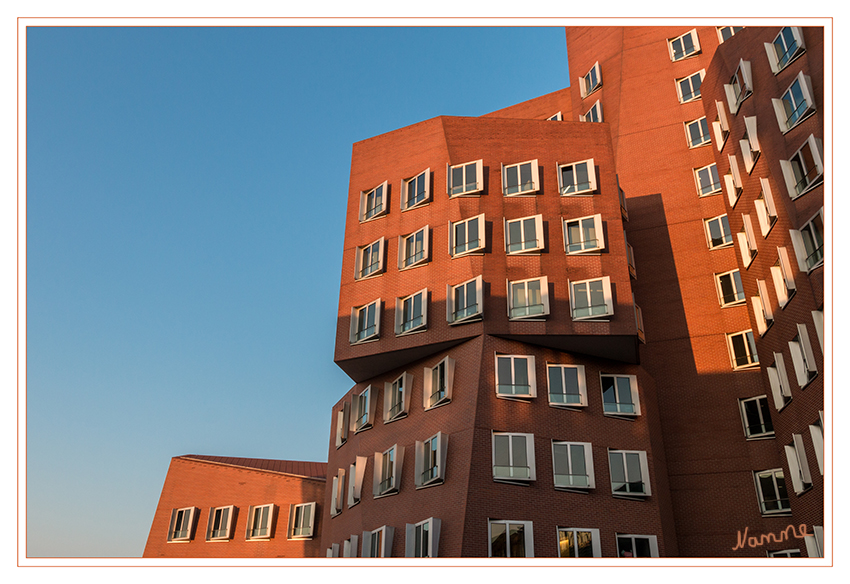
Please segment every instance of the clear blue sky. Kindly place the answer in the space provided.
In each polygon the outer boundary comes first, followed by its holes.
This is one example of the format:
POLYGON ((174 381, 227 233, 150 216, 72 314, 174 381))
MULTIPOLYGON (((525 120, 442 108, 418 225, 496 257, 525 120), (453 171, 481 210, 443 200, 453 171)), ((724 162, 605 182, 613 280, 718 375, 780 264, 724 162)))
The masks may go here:
POLYGON ((568 86, 564 30, 559 28, 29 28, 27 32, 27 428, 27 556, 141 556, 171 456, 190 453, 326 461, 331 407, 353 384, 332 361, 352 142, 440 115, 476 116, 568 86))

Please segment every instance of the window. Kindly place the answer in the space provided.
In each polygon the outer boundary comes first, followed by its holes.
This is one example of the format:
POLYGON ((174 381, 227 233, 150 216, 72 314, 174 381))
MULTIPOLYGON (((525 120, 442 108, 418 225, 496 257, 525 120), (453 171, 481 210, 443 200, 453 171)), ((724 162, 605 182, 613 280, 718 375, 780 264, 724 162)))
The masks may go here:
POLYGON ((361 557, 391 557, 394 531, 394 527, 385 525, 378 529, 371 531, 363 531, 362 542, 361 557))
POLYGON ((343 509, 342 505, 345 480, 345 469, 339 468, 336 476, 333 477, 331 495, 331 506, 330 513, 332 517, 338 515, 343 509))
POLYGON ((636 304, 634 294, 633 292, 632 297, 632 303, 634 307, 636 326, 638 337, 641 342, 646 343, 645 331, 644 326, 642 315, 642 311, 640 307, 636 304))
POLYGON ((301 504, 290 504, 288 535, 288 539, 303 539, 312 538, 314 534, 314 522, 316 502, 312 502, 301 504))
POLYGON ((613 301, 609 277, 600 278, 569 283, 572 320, 588 320, 613 315, 613 301))
POLYGON ((361 191, 360 198, 360 211, 359 215, 361 223, 384 215, 388 212, 388 208, 386 199, 387 195, 387 181, 368 191, 361 191))
POLYGON ((784 308, 796 291, 795 283, 791 269, 791 265, 786 248, 777 247, 778 257, 776 264, 771 267, 771 273, 778 300, 779 306, 784 308))
POLYGON ((811 311, 814 325, 821 349, 823 354, 824 348, 824 314, 822 309, 818 310, 811 311))
POLYGON ((699 197, 715 194, 721 190, 721 185, 716 163, 713 163, 702 168, 694 169, 694 174, 699 197))
POLYGON ((772 43, 765 43, 765 47, 772 71, 776 74, 805 51, 802 28, 798 27, 783 27, 772 43))
POLYGON ((508 314, 510 319, 532 319, 541 317, 549 314, 548 282, 547 276, 543 277, 507 283, 508 293, 508 314))
POLYGON ((493 477, 495 481, 524 483, 536 480, 534 449, 534 434, 524 434, 493 432, 492 446, 493 466, 493 477))
POLYGON ((587 159, 589 160, 565 164, 557 164, 559 183, 559 191, 562 196, 581 194, 591 194, 597 189, 594 159, 587 159))
POLYGON ((767 557, 801 557, 801 553, 799 549, 786 549, 788 550, 772 551, 767 551, 767 557))
POLYGON ((396 444, 389 449, 383 452, 375 452, 374 459, 373 486, 373 496, 376 498, 397 493, 400 487, 400 481, 403 464, 404 447, 401 447, 396 444))
POLYGON ((788 132, 809 115, 815 111, 815 106, 811 78, 801 71, 790 86, 784 93, 780 99, 772 99, 773 104, 779 127, 783 133, 788 132))
POLYGON ((579 79, 580 90, 582 99, 594 92, 602 85, 602 80, 600 67, 597 61, 587 74, 579 79))
POLYGON ((603 250, 605 245, 602 224, 601 214, 575 219, 562 219, 565 247, 566 254, 580 254, 590 252, 597 252, 603 250))
POLYGON ((357 557, 357 551, 358 543, 359 539, 357 535, 351 535, 349 539, 345 540, 343 543, 343 553, 342 557, 357 557))
POLYGON ((795 199, 823 182, 824 168, 822 142, 811 134, 797 152, 788 160, 779 160, 790 198, 795 199))
POLYGON ((759 197, 754 202, 762 236, 766 238, 768 234, 777 220, 777 213, 768 179, 760 178, 761 190, 759 197))
POLYGON ((438 557, 438 547, 441 521, 437 518, 432 517, 421 522, 414 524, 406 524, 405 557, 438 557))
POLYGON ((726 247, 732 244, 732 237, 727 215, 726 214, 710 219, 704 221, 708 245, 709 249, 714 249, 726 247))
POLYGON ((726 335, 728 348, 729 348, 733 369, 741 369, 755 366, 759 363, 752 331, 750 330, 726 335))
POLYGON ((455 286, 447 285, 447 322, 452 325, 481 320, 483 313, 483 280, 481 275, 477 277, 455 286))
POLYGON ((380 330, 380 317, 381 307, 380 298, 366 305, 352 308, 351 317, 350 343, 354 344, 378 338, 380 330))
POLYGON ((715 101, 717 116, 715 120, 712 124, 715 135, 717 150, 721 152, 730 131, 730 128, 723 101, 715 101))
POLYGON ((416 488, 421 488, 434 485, 441 484, 445 481, 445 476, 448 435, 440 432, 424 441, 415 441, 415 475, 414 480, 416 488))
POLYGON ((178 541, 189 541, 194 537, 195 520, 197 512, 197 508, 193 507, 177 509, 172 510, 168 534, 167 541, 171 542, 178 541))
POLYGON ((701 98, 701 84, 705 74, 705 69, 699 71, 680 79, 676 79, 676 88, 679 101, 682 104, 691 102, 701 98))
POLYGON ((590 528, 566 528, 558 527, 559 557, 568 558, 601 557, 601 551, 600 534, 598 529, 590 528))
POLYGON ((350 403, 346 401, 342 404, 342 408, 336 411, 336 439, 335 443, 337 449, 347 442, 348 434, 350 423, 350 403))
POLYGON ((799 230, 789 230, 792 242, 800 271, 807 273, 822 265, 824 260, 824 231, 823 208, 799 230))
POLYGON ((531 398, 536 397, 536 385, 535 362, 534 356, 518 355, 504 355, 496 354, 496 394, 500 397, 514 397, 531 398))
POLYGON ((428 289, 423 289, 409 296, 396 299, 395 321, 395 333, 397 336, 425 329, 427 325, 428 289))
POLYGON ((555 114, 547 118, 547 121, 562 121, 562 114, 560 111, 555 114))
POLYGON ((742 154, 746 172, 750 174, 760 154, 760 147, 757 136, 757 119, 755 115, 750 117, 744 117, 745 126, 746 130, 742 140, 739 142, 742 154))
POLYGON ((349 509, 359 503, 361 499, 362 485, 365 474, 365 469, 367 462, 367 458, 363 456, 357 456, 354 463, 349 466, 348 479, 349 483, 348 490, 347 504, 349 509))
POLYGON ((585 122, 603 122, 602 109, 601 103, 598 99, 591 108, 584 114, 580 114, 580 121, 585 122))
POLYGON ((330 549, 329 547, 326 551, 326 557, 331 558, 339 557, 339 544, 337 543, 332 543, 330 549))
POLYGON ((624 242, 626 246, 626 257, 628 265, 629 271, 631 277, 636 279, 636 263, 635 263, 633 246, 627 241, 627 235, 625 229, 623 233, 624 237, 624 242))
POLYGON ((266 504, 258 506, 250 506, 248 512, 248 520, 246 532, 246 540, 264 540, 272 537, 272 530, 275 508, 275 504, 266 504))
POLYGON ((745 435, 748 439, 770 438, 774 436, 774 430, 769 410, 767 396, 762 395, 757 397, 739 400, 739 404, 742 418, 745 435))
POLYGON ((742 102, 752 94, 753 88, 751 69, 751 63, 742 59, 735 73, 731 78, 729 84, 724 85, 725 92, 731 113, 736 114, 742 102))
POLYGON ((812 480, 805 451, 803 440, 801 434, 792 434, 792 442, 784 447, 794 490, 797 495, 812 487, 812 480))
POLYGON ((505 246, 507 254, 520 254, 542 250, 544 246, 543 227, 542 215, 536 215, 534 216, 511 220, 504 219, 505 246))
POLYGON ((352 407, 354 415, 352 422, 352 428, 355 433, 372 427, 374 420, 374 415, 377 398, 377 394, 371 386, 367 386, 362 392, 352 397, 352 407))
POLYGON ((760 336, 764 336, 766 332, 772 325, 774 321, 773 311, 771 305, 765 280, 756 280, 757 285, 758 295, 751 298, 755 318, 758 330, 760 336))
POLYGON ((693 148, 707 144, 711 142, 707 119, 706 117, 700 117, 702 118, 685 123, 686 136, 689 148, 693 148))
POLYGON ((392 382, 385 382, 384 387, 383 422, 387 423, 407 416, 409 409, 410 397, 412 392, 413 380, 413 375, 405 372, 392 382))
POLYGON ((732 306, 742 304, 745 300, 745 296, 739 270, 735 270, 720 274, 715 274, 715 282, 721 307, 732 306))
POLYGON ((734 207, 742 193, 743 188, 742 181, 738 165, 736 156, 732 155, 729 155, 729 172, 724 177, 725 184, 727 192, 727 196, 731 207, 734 207))
POLYGON ((592 447, 590 443, 581 443, 552 441, 553 461, 554 483, 556 489, 577 489, 582 490, 595 488, 595 479, 593 470, 592 447))
POLYGON ((624 191, 619 184, 619 180, 618 175, 615 175, 617 181, 618 195, 620 204, 621 214, 624 220, 628 221, 628 213, 627 204, 624 191))
POLYGON ((424 374, 423 408, 427 410, 450 402, 452 397, 452 391, 454 375, 455 361, 452 357, 446 357, 432 368, 424 367, 424 374))
POLYGON ((526 521, 491 520, 489 522, 489 557, 503 557, 507 558, 526 557, 534 557, 533 548, 532 522, 526 521))
POLYGON ((526 162, 509 165, 502 165, 502 176, 503 194, 506 196, 514 196, 534 193, 539 190, 538 164, 536 159, 526 162))
POLYGON ((751 220, 749 214, 743 214, 742 217, 743 222, 741 231, 737 235, 742 260, 745 267, 749 267, 756 256, 758 251, 751 220))
POLYGON ((452 257, 457 257, 469 254, 475 252, 483 251, 486 245, 484 215, 482 214, 475 217, 450 224, 449 235, 449 247, 452 257))
POLYGON ((790 514, 790 505, 787 493, 784 476, 782 469, 773 469, 754 473, 757 494, 762 515, 781 514, 790 514))
POLYGON ((377 274, 383 271, 383 263, 385 242, 385 238, 381 237, 380 239, 368 245, 357 248, 355 280, 363 279, 377 274))
POLYGON ((557 407, 583 407, 588 405, 584 365, 571 365, 547 364, 548 387, 549 397, 549 405, 557 407))
POLYGON ((429 259, 429 241, 430 229, 428 225, 411 234, 399 237, 398 252, 398 268, 401 270, 427 263, 429 259))
POLYGON ((808 333, 807 328, 805 324, 797 324, 798 334, 789 342, 789 346, 797 380, 800 388, 803 388, 817 376, 818 371, 808 333))
POLYGON ((640 406, 636 376, 632 375, 621 375, 601 374, 600 378, 601 382, 603 403, 603 410, 606 415, 634 417, 640 414, 640 406))
POLYGON ((402 181, 401 195, 401 207, 402 211, 407 210, 423 205, 430 200, 430 167, 416 176, 402 181))
POLYGON ((725 26, 721 27, 717 27, 719 42, 722 43, 728 40, 738 32, 744 28, 740 26, 725 26))
POLYGON ((450 197, 476 194, 483 191, 484 182, 483 177, 483 160, 480 160, 453 166, 447 166, 447 192, 450 197))
POLYGON ((671 61, 678 61, 699 53, 701 49, 696 29, 692 29, 683 35, 668 40, 668 50, 670 55, 671 61))
POLYGON ((813 535, 805 536, 805 543, 808 557, 824 557, 824 541, 823 526, 812 525, 813 535))
POLYGON ((789 382, 782 353, 774 353, 774 365, 767 368, 768 378, 774 400, 774 404, 777 411, 781 411, 792 399, 789 382))
POLYGON ((206 537, 206 541, 228 540, 231 536, 231 529, 233 516, 236 510, 233 505, 224 507, 211 508, 209 513, 206 537))
POLYGON ((822 410, 819 414, 819 418, 809 428, 820 474, 824 476, 824 450, 823 419, 823 413, 822 410))
POLYGON ((634 451, 608 450, 612 487, 612 493, 616 496, 651 496, 647 458, 645 451, 634 451))
POLYGON ((618 557, 659 557, 657 545, 657 536, 634 535, 628 534, 616 534, 617 542, 618 557))

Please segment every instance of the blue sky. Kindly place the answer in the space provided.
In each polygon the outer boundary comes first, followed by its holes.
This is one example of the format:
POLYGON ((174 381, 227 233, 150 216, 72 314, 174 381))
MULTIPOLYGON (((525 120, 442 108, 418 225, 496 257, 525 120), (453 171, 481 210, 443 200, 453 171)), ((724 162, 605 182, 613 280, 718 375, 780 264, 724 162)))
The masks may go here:
POLYGON ((326 461, 332 404, 353 384, 333 362, 333 354, 351 148, 354 142, 439 115, 477 116, 569 85, 564 28, 286 28, 30 27, 27 31, 26 350, 27 556, 140 557, 171 457, 188 453, 326 461))

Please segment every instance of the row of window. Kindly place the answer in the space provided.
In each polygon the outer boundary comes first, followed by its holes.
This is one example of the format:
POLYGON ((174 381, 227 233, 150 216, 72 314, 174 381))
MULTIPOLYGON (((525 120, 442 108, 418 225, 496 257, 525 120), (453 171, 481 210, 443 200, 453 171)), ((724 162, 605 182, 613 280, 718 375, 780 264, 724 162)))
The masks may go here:
MULTIPOLYGON (((245 537, 246 541, 263 541, 271 539, 273 535, 277 505, 271 503, 262 505, 249 506, 245 537)), ((235 519, 239 511, 235 505, 209 508, 205 540, 210 542, 219 541, 228 541, 234 537, 235 519)), ((316 509, 316 502, 290 504, 287 532, 287 539, 308 539, 314 537, 314 521, 316 509)), ((167 542, 187 542, 193 540, 200 511, 196 506, 172 510, 168 531, 167 542)))

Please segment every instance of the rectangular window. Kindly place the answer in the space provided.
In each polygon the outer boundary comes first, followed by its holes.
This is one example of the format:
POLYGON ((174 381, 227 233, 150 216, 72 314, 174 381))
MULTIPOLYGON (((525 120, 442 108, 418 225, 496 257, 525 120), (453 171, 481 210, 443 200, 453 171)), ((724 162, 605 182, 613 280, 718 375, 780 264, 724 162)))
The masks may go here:
POLYGON ((779 160, 790 199, 795 199, 823 182, 824 168, 822 142, 811 134, 801 147, 791 156, 790 160, 779 160))
POLYGON ((404 418, 408 415, 413 383, 413 375, 405 372, 392 382, 385 382, 384 387, 384 410, 383 419, 384 423, 388 423, 398 419, 404 418))
POLYGON ((802 437, 800 434, 792 434, 792 442, 784 447, 785 448, 786 458, 790 473, 794 490, 797 495, 812 487, 812 480, 802 437))
POLYGON ((609 276, 600 278, 569 283, 572 320, 590 320, 613 315, 613 301, 609 276))
POLYGON ((197 508, 193 507, 187 508, 173 509, 171 516, 168 534, 167 541, 171 542, 178 541, 189 541, 194 537, 195 520, 197 513, 197 508))
POLYGON ((745 296, 739 270, 735 270, 720 274, 715 274, 715 282, 721 307, 732 306, 742 304, 745 300, 745 296))
POLYGON ((736 155, 728 155, 729 165, 729 173, 723 176, 727 192, 727 196, 731 207, 734 207, 743 191, 743 185, 737 161, 736 155))
POLYGON ((678 61, 694 55, 698 54, 701 50, 696 29, 693 29, 682 35, 668 40, 668 50, 670 55, 671 61, 678 61))
POLYGON ((331 495, 331 504, 330 513, 332 517, 338 515, 343 510, 343 501, 346 469, 340 468, 336 476, 333 477, 331 495))
POLYGON ((634 451, 608 450, 612 487, 612 493, 616 496, 651 496, 647 458, 645 451, 634 451))
POLYGON ((438 547, 441 521, 437 518, 432 517, 415 524, 406 524, 405 557, 412 557, 423 558, 430 557, 439 557, 438 547))
POLYGON ((430 176, 431 178, 430 167, 416 176, 402 181, 401 190, 401 210, 404 211, 420 206, 430 201, 430 176))
POLYGON ((351 535, 349 539, 348 539, 343 542, 343 553, 342 557, 357 557, 357 553, 358 541, 359 539, 357 535, 351 535))
POLYGON ((773 353, 774 357, 774 365, 767 367, 768 380, 771 387, 775 407, 777 411, 781 411, 792 399, 789 382, 782 353, 773 353))
POLYGON ((689 148, 693 148, 711 143, 711 139, 708 126, 707 118, 703 116, 702 118, 685 123, 685 128, 687 141, 689 148))
POLYGON ((491 520, 489 522, 489 557, 515 558, 520 557, 534 557, 533 548, 532 521, 491 520))
POLYGON ((783 94, 781 98, 772 100, 778 124, 782 132, 786 133, 815 111, 815 106, 811 78, 800 71, 790 86, 783 94))
POLYGON ((632 297, 635 315, 636 328, 638 335, 639 340, 644 343, 646 343, 645 331, 643 322, 642 311, 639 305, 636 304, 634 294, 632 294, 632 297))
POLYGON ((743 138, 739 143, 741 149, 746 172, 750 174, 760 154, 760 147, 757 136, 757 119, 755 115, 748 117, 744 117, 745 127, 745 132, 743 138))
POLYGON ((590 252, 597 252, 605 248, 603 232, 601 214, 591 216, 574 219, 562 219, 565 245, 565 252, 568 254, 580 254, 590 252))
POLYGON ((387 181, 368 191, 361 191, 360 198, 360 211, 359 215, 361 223, 384 215, 388 212, 388 208, 386 199, 387 195, 387 181))
POLYGON ((357 456, 354 463, 349 466, 349 477, 348 498, 347 502, 349 509, 359 503, 361 499, 362 487, 363 480, 365 476, 365 470, 368 459, 364 456, 357 456))
POLYGON ((597 61, 587 74, 579 79, 580 92, 582 99, 583 99, 601 87, 602 83, 601 70, 598 62, 597 61))
POLYGON ((483 175, 483 160, 476 161, 452 166, 447 166, 447 192, 450 197, 479 194, 483 189, 484 184, 483 175))
POLYGON ((485 226, 484 213, 475 217, 449 224, 449 247, 452 257, 457 257, 469 254, 475 252, 483 252, 486 246, 485 235, 485 226))
POLYGON ((347 442, 349 428, 350 426, 350 403, 346 401, 342 403, 342 408, 336 411, 336 438, 335 443, 337 449, 347 442))
POLYGON ((504 355, 496 354, 496 395, 502 397, 512 397, 531 398, 536 397, 536 383, 535 360, 534 356, 518 355, 504 355))
POLYGON ((640 406, 636 376, 632 375, 622 375, 600 374, 604 415, 625 416, 631 417, 640 415, 640 406))
POLYGON ((534 449, 534 434, 526 434, 493 432, 492 446, 493 468, 493 479, 502 482, 518 482, 523 483, 536 480, 534 449))
POLYGON ((748 439, 768 438, 775 436, 769 409, 767 396, 763 395, 757 397, 739 400, 739 404, 742 418, 745 435, 748 439))
POLYGON ((757 495, 762 515, 783 514, 790 514, 790 505, 786 488, 784 474, 782 469, 773 469, 754 473, 757 495))
POLYGON ((580 114, 580 121, 585 122, 603 122, 602 109, 601 103, 598 99, 591 108, 584 114, 580 114))
POLYGON ((761 190, 759 197, 754 202, 762 236, 766 238, 773 226, 776 222, 778 217, 768 179, 760 178, 761 190))
POLYGON ((428 294, 427 289, 423 289, 409 296, 396 299, 396 313, 395 333, 397 336, 425 329, 427 326, 427 316, 428 294))
POLYGON ((806 325, 804 324, 797 324, 798 333, 792 341, 788 342, 797 380, 800 388, 804 388, 817 376, 818 372, 806 325))
POLYGON ((735 73, 731 78, 729 84, 724 85, 725 92, 731 113, 736 114, 743 101, 752 94, 753 86, 751 68, 751 62, 740 59, 738 68, 735 73))
POLYGON ((773 551, 768 551, 767 554, 768 557, 801 557, 801 553, 799 549, 789 549, 785 550, 773 551))
POLYGON ((440 484, 445 481, 445 475, 448 435, 441 432, 424 441, 415 441, 416 456, 415 463, 415 487, 420 488, 440 484))
POLYGON ((721 191, 721 183, 716 163, 711 164, 701 168, 694 169, 694 175, 699 196, 708 196, 721 191))
POLYGON ((326 557, 331 558, 335 558, 339 557, 339 543, 333 543, 326 551, 326 557))
POLYGON ((620 204, 621 214, 624 220, 628 221, 629 216, 628 215, 627 202, 624 191, 619 184, 619 180, 618 175, 615 175, 617 182, 618 195, 620 204))
POLYGON ((715 101, 717 116, 715 120, 712 124, 715 135, 717 150, 721 152, 730 131, 730 128, 723 101, 715 101))
POLYGON ((385 242, 385 238, 381 237, 380 239, 368 245, 357 248, 355 280, 363 279, 377 274, 383 271, 383 263, 385 242))
POLYGON ((733 369, 742 369, 757 366, 759 362, 753 335, 752 330, 735 333, 726 335, 728 348, 729 348, 733 369))
POLYGON ((824 475, 824 448, 823 413, 821 410, 818 420, 813 424, 809 426, 810 433, 816 457, 819 470, 821 475, 824 475))
POLYGON ((425 410, 449 403, 452 397, 452 391, 454 375, 455 361, 452 357, 444 357, 435 367, 424 367, 424 377, 423 406, 425 410))
POLYGON ((682 104, 691 102, 701 98, 701 84, 705 74, 705 69, 699 71, 680 79, 676 79, 676 88, 679 101, 682 104))
POLYGON ((623 233, 626 247, 626 257, 629 269, 630 276, 636 279, 636 262, 635 262, 633 246, 627 241, 627 234, 625 229, 623 233))
POLYGON ((549 400, 549 405, 557 407, 584 407, 588 405, 584 365, 571 365, 547 364, 547 369, 549 400))
POLYGON ((405 236, 399 236, 398 251, 398 269, 402 270, 427 263, 429 259, 429 243, 430 229, 428 225, 413 233, 405 236))
POLYGON ((275 504, 264 504, 266 505, 254 506, 249 507, 246 534, 246 540, 261 540, 270 539, 272 535, 272 527, 275 509, 275 504))
POLYGON ((594 158, 583 161, 556 165, 558 169, 559 191, 562 196, 581 194, 591 194, 597 189, 594 158))
POLYGON ((520 254, 539 251, 544 248, 543 225, 542 214, 513 220, 504 219, 505 246, 507 254, 520 254))
POLYGON ((355 433, 372 427, 374 420, 374 415, 377 398, 377 392, 369 385, 362 392, 352 397, 352 406, 353 412, 352 429, 355 433))
POLYGON ((548 278, 544 277, 507 283, 508 295, 508 314, 510 319, 534 319, 549 315, 548 278))
POLYGON ((234 514, 235 509, 233 505, 224 507, 211 508, 209 513, 206 537, 206 541, 228 540, 231 536, 232 519, 234 514))
POLYGON ((802 28, 798 27, 783 27, 772 43, 764 43, 768 59, 772 70, 775 74, 783 69, 805 51, 802 28))
POLYGON ((816 557, 824 557, 824 539, 823 526, 812 525, 813 535, 807 535, 804 539, 807 551, 807 555, 811 558, 816 557))
POLYGON ((380 298, 366 305, 352 308, 351 317, 350 343, 354 344, 365 341, 378 338, 380 329, 380 298))
POLYGON ((601 557, 601 546, 599 529, 591 528, 567 528, 557 527, 559 551, 559 557, 564 558, 570 558, 601 557))
POLYGON ((728 40, 738 32, 744 28, 740 26, 725 26, 721 27, 717 27, 719 42, 722 43, 728 40))
POLYGON ((657 545, 657 537, 653 535, 652 536, 624 534, 617 534, 617 555, 622 558, 639 557, 659 557, 657 545))
POLYGON ((727 215, 723 215, 705 220, 705 228, 707 239, 709 249, 716 249, 732 245, 732 236, 727 215))
POLYGON ((364 531, 362 535, 362 542, 361 557, 391 557, 392 553, 392 546, 394 531, 394 527, 385 525, 378 529, 371 531, 364 531))
POLYGON ((800 271, 807 273, 822 265, 824 261, 824 227, 823 208, 821 208, 816 215, 798 230, 789 230, 792 242, 800 271))
POLYGON ((812 317, 818 339, 823 354, 824 348, 824 314, 822 309, 818 310, 811 311, 812 317))
POLYGON ((376 498, 397 493, 400 487, 401 472, 403 467, 403 460, 404 448, 396 444, 389 449, 383 452, 375 452, 374 457, 373 488, 373 496, 376 498))
POLYGON ((767 289, 765 280, 756 280, 757 285, 758 295, 750 298, 753 305, 753 310, 759 333, 763 337, 766 332, 772 325, 774 321, 774 316, 767 289))
POLYGON ((591 443, 584 443, 552 441, 553 453, 553 468, 555 489, 577 489, 582 490, 595 488, 595 480, 593 468, 592 447, 591 443))
POLYGON ((743 223, 741 231, 737 234, 740 252, 744 266, 748 268, 755 258, 758 252, 757 248, 757 244, 754 233, 750 216, 747 214, 742 214, 743 223))
POLYGON ((503 194, 506 196, 514 196, 534 193, 539 190, 538 162, 536 159, 526 162, 509 165, 502 165, 502 176, 503 194))
POLYGON ((302 504, 290 504, 288 535, 288 539, 303 539, 312 538, 314 534, 314 520, 315 516, 316 502, 311 502, 302 504))
POLYGON ((481 275, 477 277, 455 286, 447 285, 447 300, 446 304, 447 310, 447 322, 452 325, 481 320, 483 313, 483 280, 481 275))
POLYGON ((786 248, 780 247, 777 248, 778 256, 777 262, 771 268, 771 273, 778 300, 779 306, 783 309, 797 290, 791 269, 791 263, 786 248))

